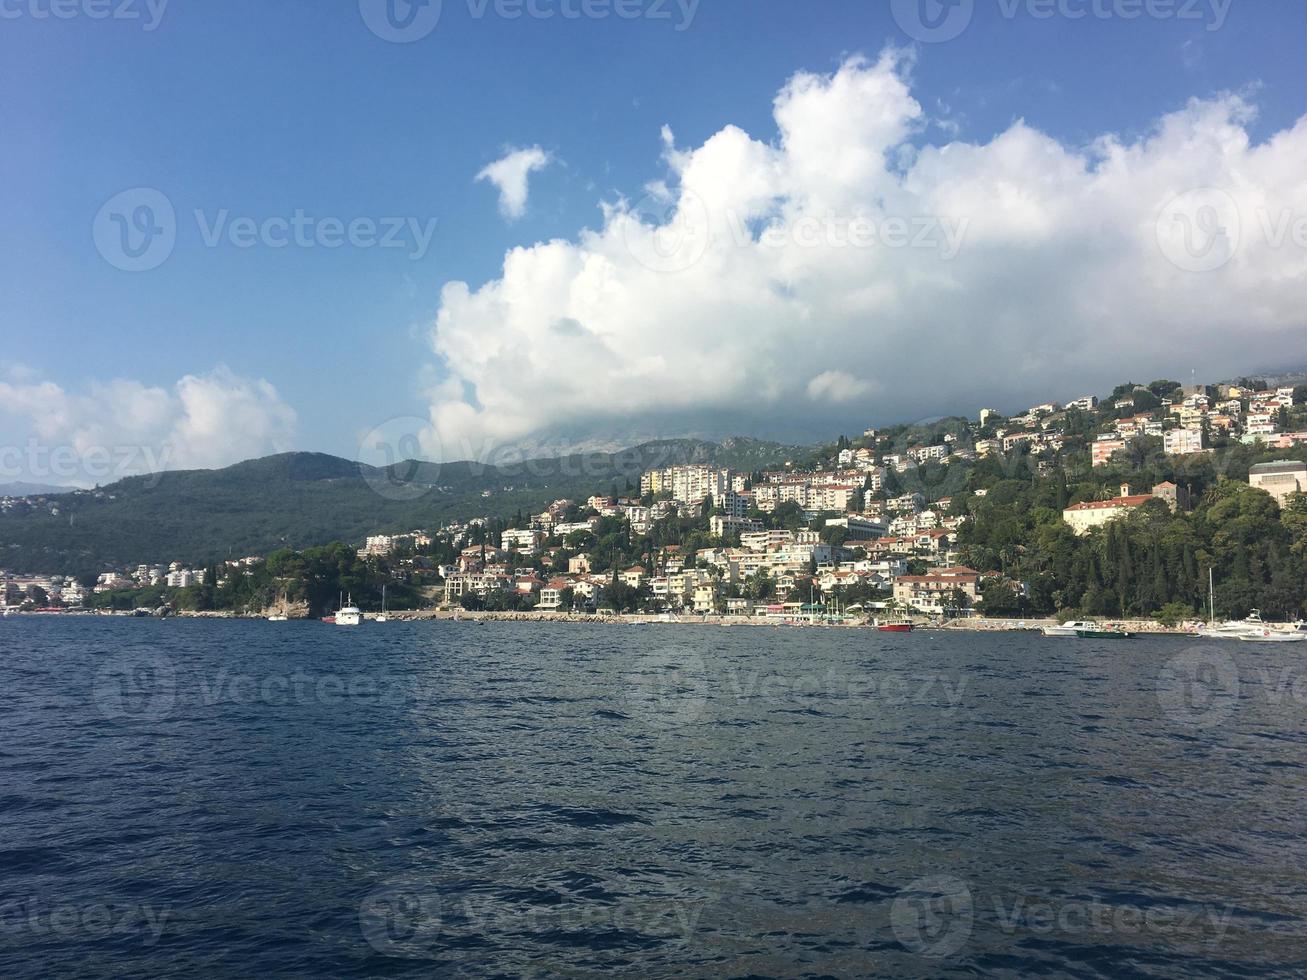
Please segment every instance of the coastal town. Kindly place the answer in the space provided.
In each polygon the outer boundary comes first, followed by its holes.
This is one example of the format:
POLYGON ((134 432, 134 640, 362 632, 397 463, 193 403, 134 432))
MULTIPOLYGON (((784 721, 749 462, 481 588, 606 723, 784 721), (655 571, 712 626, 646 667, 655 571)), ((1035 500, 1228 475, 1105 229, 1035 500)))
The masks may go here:
MULTIPOLYGON (((581 499, 557 499, 538 513, 476 518, 420 530, 384 528, 351 546, 351 559, 388 587, 395 608, 575 615, 633 613, 793 622, 850 622, 900 614, 943 621, 999 612, 1021 614, 1032 584, 1022 576, 971 565, 966 525, 981 519, 985 471, 1037 481, 1087 466, 1090 475, 1146 473, 1149 459, 1183 469, 1235 447, 1270 458, 1250 465, 1245 482, 1287 508, 1307 486, 1307 463, 1292 456, 1307 445, 1307 387, 1248 382, 1188 386, 1159 381, 1151 385, 1122 385, 1109 400, 1089 396, 1040 404, 1012 417, 984 408, 973 420, 945 419, 931 426, 872 428, 775 469, 745 472, 698 462, 649 470, 625 488, 581 499)), ((5 612, 201 612, 246 579, 260 584, 236 613, 262 615, 279 602, 292 616, 324 613, 298 591, 286 560, 248 555, 194 568, 182 560, 100 571, 95 577, 3 572, 5 612)), ((1144 485, 1104 482, 1091 498, 1066 501, 1060 519, 1074 536, 1086 539, 1156 500, 1174 515, 1194 507, 1192 481, 1167 479, 1144 485)), ((0 500, 0 507, 61 506, 57 496, 0 500)), ((374 588, 361 601, 375 607, 374 588)))

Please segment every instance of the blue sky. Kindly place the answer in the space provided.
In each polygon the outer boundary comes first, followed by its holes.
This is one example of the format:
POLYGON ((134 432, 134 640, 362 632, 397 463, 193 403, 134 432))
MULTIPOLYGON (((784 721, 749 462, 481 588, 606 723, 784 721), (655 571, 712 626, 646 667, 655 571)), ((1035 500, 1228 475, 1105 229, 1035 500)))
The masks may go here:
MULTIPOLYGON (((733 125, 764 144, 777 138, 772 101, 796 71, 830 76, 853 54, 875 60, 889 44, 911 49, 911 92, 927 116, 910 137, 912 143, 987 143, 1019 119, 1069 149, 1080 149, 1106 133, 1139 140, 1189 100, 1239 93, 1257 108, 1245 128, 1255 143, 1289 128, 1307 111, 1300 40, 1307 35, 1307 7, 1293 0, 1236 1, 1220 14, 1205 0, 1188 16, 1127 18, 1115 16, 1039 17, 1028 3, 1004 17, 999 3, 980 0, 967 30, 947 43, 915 43, 887 3, 703 0, 693 11, 669 2, 666 18, 503 18, 492 4, 478 17, 467 0, 445 0, 439 26, 420 42, 387 43, 367 28, 357 0, 171 0, 153 31, 144 0, 126 8, 142 20, 94 19, 83 0, 66 21, 42 16, 50 0, 7 0, 0 24, 0 127, 6 151, 0 159, 0 320, 6 325, 8 385, 54 384, 70 398, 118 378, 174 393, 178 379, 226 367, 234 377, 267 380, 295 414, 295 447, 352 455, 362 432, 392 416, 428 414, 431 388, 449 373, 430 338, 446 282, 463 281, 474 291, 499 275, 506 251, 602 226, 601 202, 642 196, 646 183, 669 176, 659 129, 670 126, 678 147, 696 147, 733 125), (399 217, 437 224, 428 252, 415 260, 412 249, 206 246, 193 212, 257 219, 304 213, 342 219, 399 217), (162 266, 139 274, 116 269, 98 253, 91 229, 102 206, 121 191, 144 186, 164 193, 178 214, 176 246, 162 266), (515 222, 500 215, 494 186, 473 179, 510 147, 540 146, 553 161, 531 177, 527 211, 515 222)), ((0 441, 76 439, 53 426, 39 427, 28 400, 0 400, 0 441)), ((812 411, 814 422, 873 414, 887 422, 906 407, 880 389, 878 400, 812 411)), ((750 416, 747 406, 715 404, 706 410, 722 419, 750 416)), ((774 413, 793 422, 803 406, 780 404, 774 413)), ((1004 402, 1006 384, 995 378, 991 401, 1004 402)), ((808 324, 812 345, 824 344, 820 328, 808 324)), ((555 420, 575 429, 583 411, 555 420)), ((538 0, 542 9, 559 11, 563 0, 538 0)), ((1024 396, 1037 377, 1010 387, 1024 396)))

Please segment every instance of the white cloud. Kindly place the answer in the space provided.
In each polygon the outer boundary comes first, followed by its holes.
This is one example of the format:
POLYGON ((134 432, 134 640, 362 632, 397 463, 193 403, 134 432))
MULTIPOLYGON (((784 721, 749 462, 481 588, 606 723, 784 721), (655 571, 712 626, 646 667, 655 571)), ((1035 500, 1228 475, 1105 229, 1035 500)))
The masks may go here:
POLYGON ((1307 247, 1291 233, 1307 216, 1307 119, 1257 145, 1247 133, 1255 109, 1233 94, 1189 102, 1136 140, 1105 134, 1088 146, 1066 145, 1020 120, 986 142, 925 143, 929 120, 911 92, 903 55, 889 51, 877 61, 850 60, 832 75, 797 74, 774 99, 778 138, 766 142, 728 125, 694 148, 676 148, 670 129, 663 132, 667 181, 652 183, 644 201, 608 203, 601 228, 507 252, 500 277, 475 289, 460 281, 444 286, 432 342, 446 380, 432 399, 432 420, 448 458, 482 454, 493 444, 614 419, 754 418, 761 429, 771 420, 886 421, 1077 396, 1124 380, 1197 373, 1215 378, 1268 365, 1301 363, 1306 352, 1307 247), (1203 186, 1221 188, 1222 196, 1178 197, 1203 186))
POLYGON ((843 403, 854 402, 866 397, 876 388, 872 383, 856 378, 846 372, 840 371, 827 371, 811 379, 807 386, 808 397, 814 401, 826 401, 834 403, 843 403))
POLYGON ((222 366, 207 374, 183 376, 170 390, 130 380, 92 381, 83 392, 71 392, 52 382, 28 378, 0 382, 0 453, 0 477, 68 484, 107 483, 124 476, 180 469, 221 467, 248 458, 292 449, 297 422, 296 414, 267 381, 241 378, 222 366))
POLYGON ((537 145, 529 148, 513 150, 502 158, 487 166, 476 175, 475 181, 489 181, 499 189, 499 208, 502 215, 508 220, 520 219, 525 213, 529 189, 529 177, 532 172, 542 169, 552 162, 552 156, 537 145))

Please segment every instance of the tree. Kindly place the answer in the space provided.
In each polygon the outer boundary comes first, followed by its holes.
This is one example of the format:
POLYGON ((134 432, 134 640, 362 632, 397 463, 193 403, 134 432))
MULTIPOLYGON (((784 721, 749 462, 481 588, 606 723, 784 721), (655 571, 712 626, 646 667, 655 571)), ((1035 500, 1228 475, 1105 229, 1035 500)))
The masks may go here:
POLYGON ((1020 597, 1010 583, 1001 579, 992 579, 985 582, 982 586, 982 598, 979 604, 986 616, 990 616, 1010 614, 1020 614, 1020 597))

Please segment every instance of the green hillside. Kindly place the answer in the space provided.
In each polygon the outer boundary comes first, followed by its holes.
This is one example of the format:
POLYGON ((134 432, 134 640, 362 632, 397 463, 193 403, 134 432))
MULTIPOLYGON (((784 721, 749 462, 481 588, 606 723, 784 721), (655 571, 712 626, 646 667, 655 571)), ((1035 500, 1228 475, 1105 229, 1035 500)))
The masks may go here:
POLYGON ((481 515, 502 516, 539 509, 554 499, 625 490, 644 470, 686 462, 703 462, 747 471, 780 464, 801 449, 743 438, 714 443, 692 440, 661 440, 616 453, 581 454, 496 467, 466 461, 446 464, 402 463, 385 470, 321 454, 293 453, 244 462, 224 469, 174 472, 158 476, 129 478, 98 491, 50 496, 0 515, 0 566, 17 571, 85 574, 105 568, 177 560, 192 564, 270 551, 283 546, 302 548, 339 540, 360 543, 367 534, 437 527, 442 523, 481 515))

